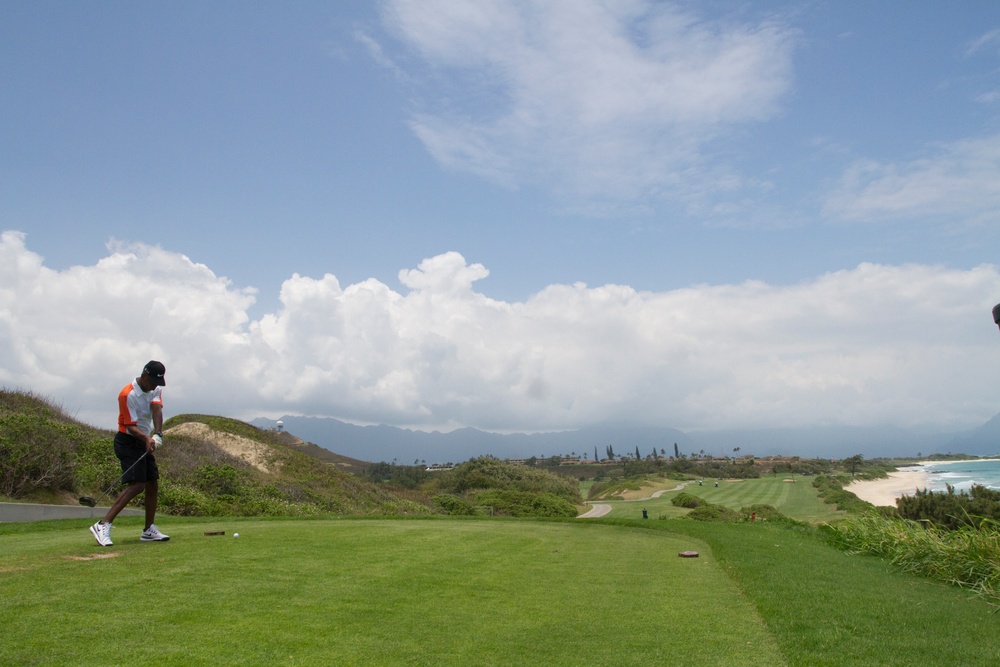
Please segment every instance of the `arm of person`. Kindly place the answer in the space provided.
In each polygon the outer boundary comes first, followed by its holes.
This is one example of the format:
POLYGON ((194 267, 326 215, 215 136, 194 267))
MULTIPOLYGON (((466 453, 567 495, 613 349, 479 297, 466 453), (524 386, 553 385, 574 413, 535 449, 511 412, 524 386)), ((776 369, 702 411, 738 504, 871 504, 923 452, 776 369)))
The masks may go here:
POLYGON ((162 439, 162 431, 163 417, 162 404, 157 402, 151 403, 151 411, 153 426, 153 430, 154 434, 159 435, 162 439))
POLYGON ((142 432, 136 424, 130 424, 126 426, 128 434, 145 443, 146 452, 153 452, 155 449, 155 443, 150 435, 142 432))
POLYGON ((153 433, 162 433, 163 413, 162 404, 158 403, 151 403, 151 410, 153 426, 153 433))

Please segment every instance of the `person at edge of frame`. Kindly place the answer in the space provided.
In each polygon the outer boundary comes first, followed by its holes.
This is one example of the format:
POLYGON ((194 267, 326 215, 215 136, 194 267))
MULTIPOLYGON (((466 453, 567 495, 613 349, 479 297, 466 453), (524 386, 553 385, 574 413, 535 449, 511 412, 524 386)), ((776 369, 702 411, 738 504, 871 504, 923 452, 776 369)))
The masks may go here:
POLYGON ((110 534, 113 520, 134 497, 144 491, 145 527, 139 539, 144 542, 169 540, 169 536, 162 534, 154 523, 158 500, 158 484, 159 474, 154 455, 155 450, 162 442, 162 388, 165 384, 165 367, 160 361, 151 360, 144 367, 141 374, 119 392, 118 399, 119 410, 118 429, 114 439, 114 450, 123 470, 122 481, 128 485, 117 497, 103 519, 91 526, 90 531, 101 547, 113 545, 110 534))
POLYGON ((992 312, 994 320, 999 329, 1000 327, 1000 304, 998 304, 993 308, 992 312))

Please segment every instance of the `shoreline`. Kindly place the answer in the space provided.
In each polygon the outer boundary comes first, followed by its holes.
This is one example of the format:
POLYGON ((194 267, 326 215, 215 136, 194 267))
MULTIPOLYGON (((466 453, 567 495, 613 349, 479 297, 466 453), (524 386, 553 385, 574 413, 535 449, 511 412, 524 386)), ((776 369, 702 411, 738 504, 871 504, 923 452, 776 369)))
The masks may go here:
POLYGON ((877 506, 886 506, 895 507, 897 498, 906 495, 912 495, 918 490, 930 488, 930 473, 923 470, 922 464, 919 469, 900 470, 888 473, 888 479, 856 481, 844 487, 845 490, 853 493, 861 499, 877 506))

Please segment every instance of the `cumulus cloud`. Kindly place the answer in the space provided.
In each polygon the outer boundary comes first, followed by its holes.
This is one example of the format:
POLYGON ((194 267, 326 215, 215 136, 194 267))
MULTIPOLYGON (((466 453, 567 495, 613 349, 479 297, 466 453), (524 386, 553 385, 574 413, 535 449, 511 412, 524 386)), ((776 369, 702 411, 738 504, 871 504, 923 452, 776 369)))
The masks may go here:
POLYGON ((495 301, 474 289, 488 270, 451 251, 422 261, 417 268, 400 271, 401 290, 372 279, 343 287, 333 274, 317 278, 294 275, 283 283, 278 311, 250 320, 255 291, 237 287, 181 254, 143 244, 115 244, 98 264, 54 271, 26 247, 24 235, 8 231, 0 237, 0 384, 48 395, 87 421, 110 428, 114 422, 116 392, 152 357, 166 362, 168 413, 199 412, 246 418, 290 413, 428 428, 467 426, 501 430, 569 429, 608 420, 675 426, 683 429, 821 424, 977 425, 996 412, 1000 350, 989 312, 1000 293, 1000 272, 990 264, 967 270, 918 265, 865 265, 785 286, 758 282, 697 286, 664 292, 639 292, 625 285, 550 285, 522 302, 495 301))
POLYGON ((858 161, 844 173, 837 188, 826 201, 825 211, 828 215, 854 221, 868 221, 910 219, 943 219, 975 224, 996 225, 1000 220, 1000 134, 931 146, 923 157, 901 162, 858 161))
MULTIPOLYGON (((713 183, 733 185, 734 177, 708 165, 703 156, 706 145, 735 126, 771 119, 790 84, 794 31, 773 20, 722 23, 706 20, 672 3, 644 1, 609 3, 592 0, 490 0, 468 3, 391 0, 383 4, 383 25, 408 50, 391 63, 394 71, 405 69, 419 91, 409 124, 431 154, 447 167, 470 172, 511 187, 537 183, 578 200, 622 202, 636 198, 684 197, 690 189, 701 190, 713 183)), ((373 50, 384 63, 388 49, 373 50)))

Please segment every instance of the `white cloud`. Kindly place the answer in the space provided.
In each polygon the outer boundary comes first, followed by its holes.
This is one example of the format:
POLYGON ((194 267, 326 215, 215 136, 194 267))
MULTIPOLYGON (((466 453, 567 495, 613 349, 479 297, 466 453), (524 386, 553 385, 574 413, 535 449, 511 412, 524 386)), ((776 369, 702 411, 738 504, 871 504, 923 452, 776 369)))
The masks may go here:
POLYGON ((127 382, 132 366, 138 370, 149 358, 170 358, 168 368, 181 369, 184 376, 211 378, 218 363, 235 363, 234 351, 247 343, 244 330, 248 320, 246 310, 254 303, 254 290, 237 290, 209 270, 182 255, 147 245, 112 244, 109 256, 92 266, 75 266, 61 272, 46 268, 41 257, 27 250, 23 233, 5 232, 0 237, 0 355, 0 384, 61 396, 67 407, 78 406, 91 417, 99 412, 102 404, 113 408, 116 392, 127 382))
POLYGON ((832 216, 855 221, 909 219, 936 219, 953 222, 996 225, 1000 220, 1000 134, 932 146, 925 156, 905 162, 889 163, 867 160, 857 162, 844 173, 837 188, 826 201, 825 213, 832 216))
POLYGON ((994 29, 985 33, 973 41, 966 49, 964 53, 965 57, 971 57, 984 50, 996 51, 1000 41, 1000 30, 994 29))
POLYGON ((472 172, 509 187, 539 184, 576 200, 624 202, 635 198, 686 197, 689 186, 700 191, 721 177, 703 161, 704 146, 734 126, 770 119, 777 111, 779 101, 789 87, 794 32, 775 22, 712 23, 669 3, 642 1, 608 3, 595 0, 482 1, 474 2, 391 0, 383 5, 383 23, 418 59, 401 66, 426 87, 411 118, 411 128, 437 160, 450 168, 472 172))
POLYGON ((1000 294, 1000 271, 990 264, 967 270, 917 265, 863 265, 786 287, 751 281, 736 285, 699 286, 659 293, 639 292, 627 286, 552 285, 518 304, 494 300, 474 290, 487 268, 448 252, 399 273, 404 292, 372 279, 343 287, 332 274, 316 279, 295 275, 283 283, 280 310, 250 322, 253 290, 239 289, 182 255, 142 244, 113 246, 98 264, 54 271, 26 247, 22 234, 7 232, 0 236, 0 384, 47 394, 84 419, 110 428, 114 424, 116 392, 151 357, 167 364, 167 413, 198 412, 246 418, 287 413, 426 427, 467 425, 502 430, 569 428, 610 419, 693 428, 823 424, 977 425, 996 413, 1000 343, 988 312, 1000 294))

